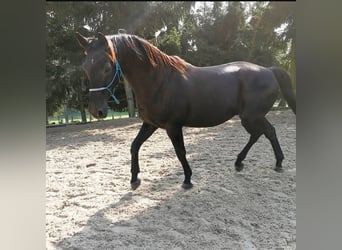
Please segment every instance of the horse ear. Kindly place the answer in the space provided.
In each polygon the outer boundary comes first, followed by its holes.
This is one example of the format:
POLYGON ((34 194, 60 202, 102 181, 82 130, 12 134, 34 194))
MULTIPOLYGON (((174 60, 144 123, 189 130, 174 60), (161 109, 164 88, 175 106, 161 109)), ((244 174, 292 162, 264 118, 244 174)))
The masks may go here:
POLYGON ((78 42, 82 48, 83 48, 85 52, 87 52, 89 48, 89 39, 83 36, 78 32, 76 32, 76 34, 78 42))

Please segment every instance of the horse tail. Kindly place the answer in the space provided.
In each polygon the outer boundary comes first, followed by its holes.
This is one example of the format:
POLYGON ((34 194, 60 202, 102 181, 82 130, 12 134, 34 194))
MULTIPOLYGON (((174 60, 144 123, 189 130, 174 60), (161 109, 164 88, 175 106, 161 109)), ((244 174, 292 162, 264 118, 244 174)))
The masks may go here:
POLYGON ((296 115, 296 99, 292 86, 291 80, 287 72, 282 69, 278 67, 270 67, 270 69, 273 73, 275 76, 277 80, 282 94, 289 106, 296 115))

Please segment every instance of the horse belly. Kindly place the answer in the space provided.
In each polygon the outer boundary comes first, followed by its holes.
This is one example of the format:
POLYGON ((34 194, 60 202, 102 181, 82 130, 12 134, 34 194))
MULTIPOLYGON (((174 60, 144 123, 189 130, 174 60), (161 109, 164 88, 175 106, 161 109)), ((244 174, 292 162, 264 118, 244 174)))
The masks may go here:
POLYGON ((211 127, 219 125, 225 122, 233 117, 235 115, 231 115, 220 119, 212 120, 198 120, 196 119, 187 121, 185 125, 183 126, 190 127, 211 127))
POLYGON ((226 103, 221 105, 217 103, 214 105, 194 105, 191 110, 189 110, 188 115, 185 126, 194 127, 207 127, 216 126, 223 123, 231 118, 237 114, 237 109, 235 104, 226 103))
POLYGON ((218 81, 210 84, 202 85, 202 88, 199 88, 191 95, 187 121, 185 126, 198 127, 206 127, 215 126, 220 124, 230 119, 238 113, 238 89, 236 84, 230 84, 226 82, 218 81))

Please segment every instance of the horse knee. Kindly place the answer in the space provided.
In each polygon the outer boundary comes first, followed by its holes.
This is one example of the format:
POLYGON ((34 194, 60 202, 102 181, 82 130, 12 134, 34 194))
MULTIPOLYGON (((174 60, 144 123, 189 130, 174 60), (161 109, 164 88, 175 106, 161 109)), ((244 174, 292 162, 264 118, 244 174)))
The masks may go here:
POLYGON ((185 158, 186 156, 186 150, 183 148, 176 148, 175 151, 176 151, 176 155, 181 158, 185 158))
POLYGON ((134 153, 138 152, 140 147, 138 143, 134 140, 132 144, 131 143, 131 147, 130 150, 131 154, 136 154, 134 153))

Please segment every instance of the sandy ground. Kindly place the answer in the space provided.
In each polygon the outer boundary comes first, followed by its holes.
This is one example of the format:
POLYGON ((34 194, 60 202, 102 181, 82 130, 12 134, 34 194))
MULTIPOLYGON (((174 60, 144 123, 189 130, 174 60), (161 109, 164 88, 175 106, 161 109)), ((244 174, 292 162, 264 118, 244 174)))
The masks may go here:
POLYGON ((244 171, 237 173, 234 168, 234 160, 249 138, 237 117, 216 127, 206 128, 183 128, 188 161, 193 171, 192 181, 195 187, 186 191, 180 188, 184 177, 182 167, 164 130, 159 129, 140 149, 141 186, 135 191, 130 190, 130 146, 141 125, 140 119, 126 119, 96 122, 89 124, 47 128, 46 139, 46 249, 239 249, 247 250, 258 249, 296 249, 296 118, 292 111, 273 111, 266 116, 275 127, 285 158, 283 162, 284 173, 274 172, 275 159, 270 143, 263 135, 247 155, 244 171))

